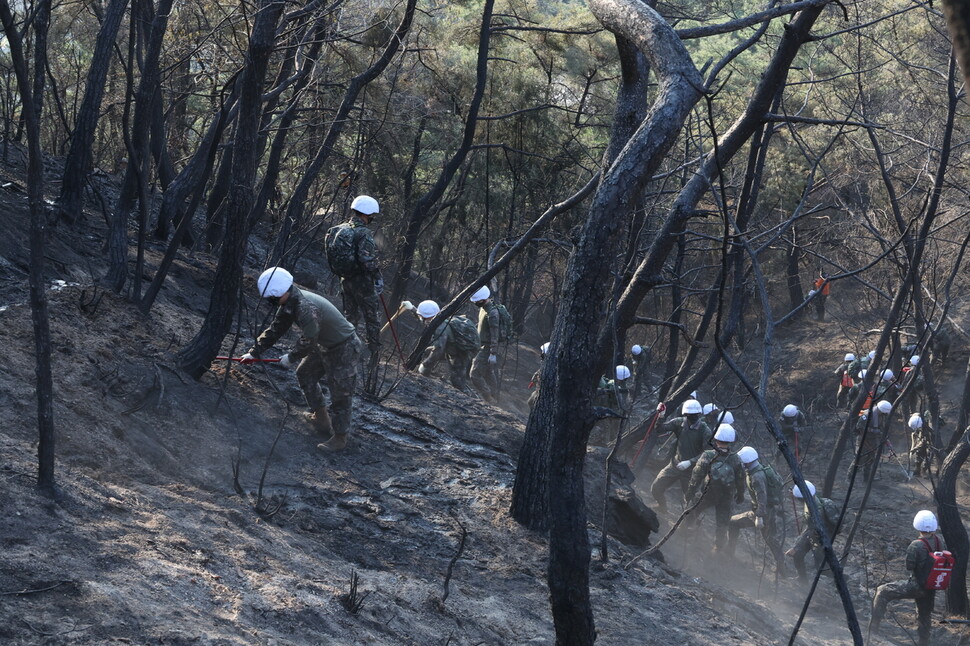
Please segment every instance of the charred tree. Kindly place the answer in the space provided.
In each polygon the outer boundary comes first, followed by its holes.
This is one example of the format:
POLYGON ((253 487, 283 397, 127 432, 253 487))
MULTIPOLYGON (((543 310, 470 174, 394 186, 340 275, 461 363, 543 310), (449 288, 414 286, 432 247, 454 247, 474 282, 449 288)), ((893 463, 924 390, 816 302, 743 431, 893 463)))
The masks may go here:
POLYGON ((47 216, 44 199, 44 167, 41 139, 40 119, 42 114, 47 54, 47 40, 51 9, 50 0, 40 0, 33 5, 33 14, 30 23, 33 27, 33 78, 23 46, 25 35, 18 30, 8 0, 0 0, 0 18, 13 64, 22 106, 22 116, 27 134, 28 160, 27 168, 28 200, 31 221, 29 238, 30 252, 29 287, 34 337, 38 427, 38 488, 53 494, 54 485, 55 432, 53 414, 53 384, 51 366, 51 345, 48 306, 44 276, 47 216))
POLYGON ((230 330, 241 286, 250 214, 254 201, 254 190, 258 157, 257 143, 262 112, 262 91, 269 61, 275 42, 276 28, 285 5, 280 0, 261 0, 256 11, 246 57, 246 63, 239 82, 239 110, 235 125, 231 178, 234 189, 227 197, 225 204, 226 237, 223 243, 210 300, 209 308, 201 328, 195 337, 180 355, 180 366, 197 379, 203 375, 216 355, 225 336, 230 330))

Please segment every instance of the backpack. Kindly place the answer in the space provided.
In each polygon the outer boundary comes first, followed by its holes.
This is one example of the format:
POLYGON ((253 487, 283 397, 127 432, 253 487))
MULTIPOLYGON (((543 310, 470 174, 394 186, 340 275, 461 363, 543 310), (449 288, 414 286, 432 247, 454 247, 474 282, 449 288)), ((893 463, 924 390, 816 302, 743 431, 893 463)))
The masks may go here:
MULTIPOLYGON (((932 551, 926 539, 921 538, 932 560, 932 566, 925 582, 923 588, 927 590, 946 590, 949 585, 950 579, 955 562, 954 558, 950 552, 945 550, 941 551, 932 551)), ((936 547, 940 547, 938 536, 936 547)))
POLYGON ((449 319, 448 323, 453 333, 453 339, 460 350, 467 352, 477 352, 481 346, 481 340, 474 322, 464 316, 457 316, 449 319))
POLYGON ((848 371, 846 370, 843 374, 841 378, 841 383, 840 385, 844 388, 850 388, 854 385, 854 381, 848 371))
POLYGON ((727 460, 722 458, 713 460, 710 467, 710 477, 713 484, 717 484, 726 488, 733 488, 735 480, 735 475, 733 467, 727 460))
POLYGON ((499 342, 508 342, 513 340, 514 336, 512 317, 505 306, 501 304, 496 304, 499 316, 499 331, 498 336, 499 342))
POLYGON ((783 506, 783 484, 781 478, 771 465, 766 464, 762 464, 761 467, 765 476, 767 493, 767 498, 766 505, 779 506, 783 506))
POLYGON ((333 273, 339 277, 343 278, 352 276, 359 272, 359 268, 356 250, 356 235, 353 227, 345 223, 330 228, 325 235, 325 247, 328 263, 333 273))

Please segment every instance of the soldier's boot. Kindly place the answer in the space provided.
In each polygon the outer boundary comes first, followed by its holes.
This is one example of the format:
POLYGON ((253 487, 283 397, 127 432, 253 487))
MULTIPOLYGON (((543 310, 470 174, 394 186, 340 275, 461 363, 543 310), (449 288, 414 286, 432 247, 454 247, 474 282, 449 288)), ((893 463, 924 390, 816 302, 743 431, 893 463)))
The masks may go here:
POLYGON ((307 420, 319 435, 329 438, 332 434, 332 425, 328 410, 325 406, 321 406, 313 411, 305 414, 307 420))
POLYGON ((316 448, 326 451, 339 451, 346 448, 348 440, 348 434, 345 433, 341 434, 335 434, 326 442, 318 444, 316 448))

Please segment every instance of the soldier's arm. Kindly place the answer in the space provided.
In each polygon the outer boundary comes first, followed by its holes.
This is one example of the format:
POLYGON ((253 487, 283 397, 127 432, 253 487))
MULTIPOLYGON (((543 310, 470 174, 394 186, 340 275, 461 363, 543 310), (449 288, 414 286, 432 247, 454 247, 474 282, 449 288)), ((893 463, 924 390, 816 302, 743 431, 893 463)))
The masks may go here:
POLYGON ((751 480, 752 487, 751 500, 753 510, 757 516, 764 516, 767 503, 767 482, 765 477, 753 477, 751 480))
POLYGON ((497 307, 489 307, 488 314, 488 337, 489 335, 488 345, 493 353, 498 344, 498 339, 500 327, 500 316, 497 307))
POLYGON ((685 494, 685 503, 690 504, 693 499, 695 494, 700 488, 709 470, 710 460, 702 454, 700 458, 694 457, 689 460, 694 464, 688 488, 685 494))
POLYGON ((270 348, 288 331, 295 321, 296 317, 296 306, 290 307, 289 303, 278 309, 270 326, 259 335, 249 353, 257 357, 270 348))

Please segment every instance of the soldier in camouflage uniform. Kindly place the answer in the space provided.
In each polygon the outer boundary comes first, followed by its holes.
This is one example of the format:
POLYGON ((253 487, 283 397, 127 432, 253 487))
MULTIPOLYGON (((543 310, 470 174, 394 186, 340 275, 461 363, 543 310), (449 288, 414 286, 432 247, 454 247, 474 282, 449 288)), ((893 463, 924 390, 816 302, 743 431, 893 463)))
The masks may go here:
MULTIPOLYGON (((379 297, 383 290, 383 281, 380 271, 378 250, 372 233, 368 226, 379 212, 378 202, 370 196, 362 195, 355 198, 351 205, 352 216, 350 220, 334 228, 350 228, 353 232, 353 251, 356 267, 345 275, 341 275, 341 284, 344 312, 348 320, 356 327, 363 317, 366 332, 367 345, 370 352, 369 381, 374 381, 381 346, 380 333, 380 306, 379 297)), ((328 258, 334 253, 329 243, 327 248, 328 258)), ((335 265, 334 260, 330 260, 331 267, 335 265)), ((330 231, 326 239, 331 240, 330 231)), ((370 384, 369 388, 373 388, 374 384, 370 384)))
POLYGON ((848 402, 849 393, 855 382, 853 376, 849 368, 856 361, 854 353, 847 353, 844 357, 844 361, 837 367, 834 373, 838 380, 839 384, 837 391, 836 402, 836 406, 845 406, 848 402))
POLYGON ((634 344, 631 348, 631 357, 633 377, 632 398, 634 401, 639 399, 642 393, 648 371, 648 365, 650 358, 650 351, 638 344, 634 344))
MULTIPOLYGON (((824 565, 825 557, 821 537, 815 528, 810 516, 808 505, 804 503, 803 516, 804 529, 795 542, 794 546, 784 553, 793 558, 795 567, 800 579, 804 580, 806 576, 804 560, 807 553, 812 552, 816 569, 820 568, 824 565)), ((816 488, 810 481, 806 481, 809 492, 814 499, 819 510, 824 527, 830 539, 834 541, 834 537, 840 513, 840 508, 833 500, 816 496, 816 488)), ((793 496, 797 499, 804 501, 801 490, 796 484, 792 490, 793 496)))
MULTIPOLYGON (((711 439, 712 433, 709 427, 702 419, 702 406, 695 398, 684 402, 682 409, 682 416, 665 421, 658 431, 662 433, 673 433, 673 443, 669 455, 669 462, 657 475, 651 486, 651 493, 657 503, 657 509, 662 513, 667 511, 666 492, 674 483, 679 483, 682 492, 686 494, 691 477, 691 469, 711 439)), ((665 404, 660 403, 657 410, 662 414, 666 409, 665 404)))
MULTIPOLYGON (((449 318, 439 325, 432 340, 432 344, 426 349, 424 358, 418 367, 419 375, 431 376, 435 367, 442 359, 447 358, 450 368, 450 382, 452 386, 464 392, 471 392, 467 380, 474 350, 462 346, 457 325, 475 325, 464 316, 449 318)), ((440 312, 440 308, 435 301, 427 300, 420 303, 415 310, 416 315, 425 325, 440 312)))
POLYGON ((929 475, 933 454, 933 430, 928 422, 931 418, 929 411, 925 411, 922 416, 918 413, 912 414, 907 422, 910 430, 910 458, 914 470, 912 474, 919 477, 924 473, 929 475))
POLYGON ((910 543, 906 551, 906 568, 911 573, 908 579, 890 582, 879 586, 873 601, 873 608, 869 626, 870 633, 877 633, 889 602, 902 599, 915 599, 918 625, 917 629, 919 646, 928 646, 930 637, 932 612, 934 607, 936 590, 926 588, 927 579, 933 566, 932 552, 946 551, 946 545, 942 537, 937 533, 938 523, 935 514, 928 510, 921 510, 914 518, 913 526, 919 533, 919 537, 910 543))
POLYGON ((892 404, 886 400, 881 400, 867 410, 861 411, 856 424, 856 444, 859 466, 863 473, 864 481, 868 482, 875 474, 876 468, 876 456, 880 443, 886 440, 886 434, 892 410, 892 404))
POLYGON ((470 373, 472 381, 481 396, 488 402, 497 402, 500 388, 498 359, 500 330, 500 316, 497 307, 491 298, 490 289, 486 286, 482 286, 471 297, 471 302, 480 308, 478 323, 478 330, 481 342, 480 349, 473 359, 470 373))
POLYGON ((746 475, 746 484, 751 510, 732 516, 730 521, 728 553, 733 556, 740 529, 753 526, 760 531, 774 558, 777 574, 784 577, 785 569, 782 536, 784 529, 784 515, 780 477, 770 465, 762 465, 757 452, 753 447, 745 446, 737 454, 746 475))
POLYGON ((779 426, 788 443, 789 446, 796 455, 800 461, 801 455, 801 449, 802 431, 808 427, 807 417, 793 404, 789 404, 784 407, 782 412, 778 419, 779 426))
POLYGON ((297 362, 296 375, 308 405, 312 412, 308 417, 320 434, 330 438, 317 446, 322 449, 339 450, 345 448, 350 430, 360 348, 360 343, 353 326, 327 298, 294 286, 292 274, 280 267, 274 267, 263 272, 257 283, 260 295, 279 307, 271 325, 260 334, 252 348, 242 358, 242 363, 250 363, 271 347, 296 323, 302 334, 294 350, 282 357, 280 363, 285 368, 297 362), (331 400, 329 412, 319 382, 322 378, 326 378, 331 400))
POLYGON ((741 504, 743 500, 745 483, 743 470, 738 456, 729 452, 736 439, 736 431, 731 425, 721 424, 713 437, 714 449, 705 450, 698 459, 692 471, 689 485, 684 500, 685 507, 698 503, 693 512, 695 526, 699 521, 701 511, 714 506, 716 524, 714 549, 721 552, 726 546, 733 508, 732 503, 741 504))

